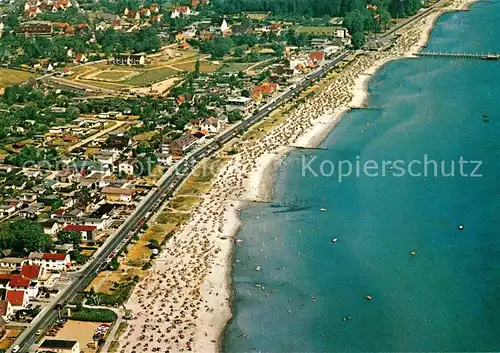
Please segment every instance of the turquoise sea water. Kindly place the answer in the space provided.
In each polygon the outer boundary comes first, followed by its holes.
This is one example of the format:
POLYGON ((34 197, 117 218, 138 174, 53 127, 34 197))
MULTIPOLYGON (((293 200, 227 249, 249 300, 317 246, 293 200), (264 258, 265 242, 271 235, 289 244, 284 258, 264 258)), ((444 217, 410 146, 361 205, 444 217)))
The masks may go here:
MULTIPOLYGON (((500 240, 498 227, 500 195, 500 62, 476 60, 419 59, 395 61, 387 65, 375 75, 369 86, 371 110, 350 111, 322 145, 326 151, 294 152, 286 158, 278 174, 274 204, 256 206, 242 212, 243 226, 238 236, 244 243, 236 245, 233 276, 234 296, 234 317, 226 329, 223 352, 446 351, 500 351, 500 240), (314 177, 311 173, 301 174, 302 158, 317 157, 313 167, 317 172, 321 161, 357 160, 404 160, 424 160, 424 154, 429 159, 446 162, 446 173, 450 172, 450 161, 456 161, 455 174, 459 174, 458 160, 483 161, 478 178, 432 176, 434 167, 429 165, 429 177, 395 177, 390 169, 385 177, 348 177, 340 184, 336 177, 314 177), (483 121, 487 112, 489 123, 483 121)), ((500 2, 474 4, 471 11, 443 15, 437 23, 426 50, 435 51, 500 52, 500 2)), ((464 171, 470 173, 472 167, 466 166, 464 171)))

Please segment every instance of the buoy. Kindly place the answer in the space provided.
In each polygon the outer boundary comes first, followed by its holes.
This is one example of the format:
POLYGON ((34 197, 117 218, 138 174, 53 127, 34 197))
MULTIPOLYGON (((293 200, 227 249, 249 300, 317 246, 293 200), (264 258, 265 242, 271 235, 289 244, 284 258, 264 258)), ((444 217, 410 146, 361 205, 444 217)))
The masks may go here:
POLYGON ((372 301, 372 296, 371 295, 367 295, 365 298, 370 301, 371 299, 372 301))
POLYGON ((461 223, 458 227, 459 232, 460 231, 464 230, 464 227, 461 223))
POLYGON ((415 254, 416 256, 416 252, 414 251, 410 251, 410 255, 414 256, 415 254))

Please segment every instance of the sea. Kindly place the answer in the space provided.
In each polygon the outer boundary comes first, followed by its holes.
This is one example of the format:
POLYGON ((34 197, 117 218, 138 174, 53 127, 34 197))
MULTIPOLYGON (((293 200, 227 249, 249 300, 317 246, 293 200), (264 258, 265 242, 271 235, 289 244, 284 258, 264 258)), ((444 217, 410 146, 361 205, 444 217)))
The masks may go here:
MULTIPOLYGON (((420 58, 393 61, 379 70, 369 83, 368 109, 350 110, 317 150, 294 151, 285 158, 277 174, 272 203, 254 205, 241 213, 243 224, 237 236, 241 241, 235 245, 232 276, 233 296, 233 317, 225 329, 221 350, 227 352, 391 352, 500 351, 500 61, 472 59, 420 58)), ((500 52, 500 1, 474 3, 470 11, 447 13, 440 17, 433 30, 426 51, 485 53, 500 52)))

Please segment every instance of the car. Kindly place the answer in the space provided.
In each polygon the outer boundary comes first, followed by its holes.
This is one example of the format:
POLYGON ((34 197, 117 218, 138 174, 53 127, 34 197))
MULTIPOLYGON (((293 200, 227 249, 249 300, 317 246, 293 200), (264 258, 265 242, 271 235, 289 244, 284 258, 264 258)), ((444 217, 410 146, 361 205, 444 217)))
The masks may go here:
POLYGON ((19 351, 20 349, 20 347, 21 346, 17 345, 13 347, 12 352, 15 353, 19 351))
POLYGON ((267 109, 268 111, 272 111, 274 109, 272 107, 268 107, 267 109))
POLYGON ((38 336, 42 335, 43 331, 40 329, 36 331, 36 335, 38 336))

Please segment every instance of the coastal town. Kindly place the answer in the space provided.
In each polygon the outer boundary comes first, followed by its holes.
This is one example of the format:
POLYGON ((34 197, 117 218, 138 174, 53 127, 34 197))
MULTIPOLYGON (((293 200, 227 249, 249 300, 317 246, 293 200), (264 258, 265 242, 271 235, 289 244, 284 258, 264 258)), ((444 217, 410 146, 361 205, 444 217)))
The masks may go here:
POLYGON ((349 107, 364 108, 366 80, 383 64, 398 57, 416 53, 424 45, 433 22, 442 12, 463 7, 464 1, 423 3, 395 20, 374 4, 367 4, 363 10, 367 27, 361 29, 350 13, 342 17, 284 16, 268 11, 230 11, 208 0, 156 3, 150 1, 0 0, 0 336, 0 352, 150 352, 217 351, 221 332, 231 316, 228 272, 239 221, 237 212, 248 202, 270 200, 266 176, 290 148, 314 146, 349 107))

